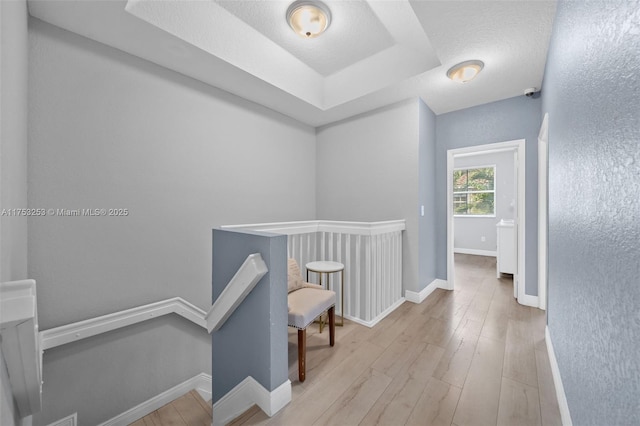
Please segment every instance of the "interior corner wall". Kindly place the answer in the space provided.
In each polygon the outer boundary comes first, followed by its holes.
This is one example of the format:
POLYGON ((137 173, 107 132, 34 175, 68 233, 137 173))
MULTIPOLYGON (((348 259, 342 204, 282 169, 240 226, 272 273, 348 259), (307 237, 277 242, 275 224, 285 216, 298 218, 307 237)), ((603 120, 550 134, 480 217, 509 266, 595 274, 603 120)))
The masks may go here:
POLYGON ((419 291, 418 272, 419 231, 418 214, 418 199, 419 115, 417 98, 406 101, 317 129, 316 175, 317 187, 317 218, 329 220, 364 221, 380 221, 398 219, 406 219, 406 230, 403 234, 403 285, 405 290, 419 291))
MULTIPOLYGON (((0 209, 23 209, 27 207, 27 116, 28 34, 27 30, 28 14, 26 0, 0 1, 0 179, 0 209)), ((0 282, 27 279, 27 216, 14 215, 10 212, 0 217, 0 282)))
POLYGON ((543 88, 543 113, 549 113, 549 226, 548 324, 573 424, 582 425, 623 425, 640 424, 640 390, 638 379, 640 375, 640 318, 638 308, 640 304, 640 197, 640 102, 640 4, 636 1, 600 2, 566 2, 559 2, 549 49, 543 88))
POLYGON ((525 138, 526 176, 526 230, 526 254, 525 263, 526 283, 525 294, 534 296, 538 294, 537 227, 538 192, 537 187, 537 140, 541 123, 541 99, 521 96, 436 116, 436 202, 438 210, 437 215, 437 246, 443 249, 438 251, 437 268, 437 278, 447 279, 447 181, 447 151, 453 149, 516 140, 525 138))
POLYGON ((418 209, 424 209, 424 213, 420 211, 418 219, 419 220, 418 281, 419 286, 416 291, 422 290, 436 279, 436 260, 437 256, 436 237, 436 198, 435 194, 436 184, 436 157, 435 153, 436 139, 435 131, 436 127, 436 116, 420 98, 419 103, 419 182, 418 209))
MULTIPOLYGON (((143 60, 32 18, 29 22, 29 95, 28 206, 55 210, 51 215, 29 218, 28 243, 29 277, 37 280, 40 330, 179 296, 205 310, 211 306, 211 229, 224 224, 315 219, 315 156, 316 142, 314 129, 275 112, 143 60), (106 209, 106 216, 88 216, 81 209, 106 209)), ((85 413, 77 419, 82 424, 97 424, 121 412, 149 398, 191 377, 192 368, 210 374, 210 338, 204 329, 172 316, 44 352, 44 409, 33 424, 49 424, 60 413, 72 414, 80 406, 85 413), (125 370, 138 365, 143 377, 114 373, 111 367, 125 370), (188 347, 200 352, 204 340, 206 360, 192 359, 188 347), (109 354, 109 369, 88 343, 109 354), (74 376, 93 379, 91 391, 83 392, 86 385, 74 376), (170 364, 193 363, 191 367, 172 369, 170 364), (70 365, 61 354, 69 355, 74 365, 70 365), (153 340, 165 336, 166 343, 153 340)))

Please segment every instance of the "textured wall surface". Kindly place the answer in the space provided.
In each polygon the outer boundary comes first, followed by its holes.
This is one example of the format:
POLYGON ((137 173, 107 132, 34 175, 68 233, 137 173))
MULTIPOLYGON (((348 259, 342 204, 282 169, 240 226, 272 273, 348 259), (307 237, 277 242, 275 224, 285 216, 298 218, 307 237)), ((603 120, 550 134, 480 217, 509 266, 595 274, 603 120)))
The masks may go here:
POLYGON ((640 1, 609 1, 577 2, 560 2, 551 43, 543 91, 543 112, 549 112, 549 261, 548 322, 573 422, 578 425, 623 425, 640 424, 640 200, 640 30, 640 1))
POLYGON ((419 99, 419 182, 418 209, 424 205, 424 217, 419 211, 419 248, 418 257, 419 261, 418 272, 418 286, 416 290, 420 291, 436 279, 436 260, 437 256, 436 235, 436 205, 435 188, 436 182, 435 163, 436 159, 435 150, 435 130, 436 116, 423 101, 419 99))
MULTIPOLYGON (((27 113, 28 37, 27 28, 28 14, 26 0, 0 2, 0 86, 2 94, 0 98, 0 209, 18 209, 27 207, 27 113)), ((30 278, 27 275, 27 217, 2 215, 0 219, 0 282, 30 278)))
POLYGON ((406 230, 403 234, 403 284, 405 289, 419 292, 418 273, 418 192, 419 124, 418 101, 413 99, 331 125, 319 128, 317 132, 317 217, 325 220, 374 221, 406 219, 406 230))
MULTIPOLYGON (((436 201, 438 208, 437 247, 446 247, 446 162, 447 150, 485 144, 521 139, 525 139, 526 151, 526 255, 525 263, 526 283, 525 293, 529 295, 537 295, 537 196, 537 138, 542 120, 540 114, 541 100, 521 96, 509 99, 437 116, 436 121, 436 133, 437 139, 436 156, 436 201)), ((446 279, 446 249, 438 251, 437 276, 441 279, 446 279)))
POLYGON ((288 369, 287 302, 287 236, 245 231, 233 231, 214 229, 213 234, 213 267, 212 288, 213 302, 218 298, 238 269, 250 254, 260 253, 268 269, 267 273, 257 284, 220 329, 212 334, 212 363, 213 397, 214 403, 230 391, 249 375, 259 382, 267 391, 272 391, 288 380, 288 369))

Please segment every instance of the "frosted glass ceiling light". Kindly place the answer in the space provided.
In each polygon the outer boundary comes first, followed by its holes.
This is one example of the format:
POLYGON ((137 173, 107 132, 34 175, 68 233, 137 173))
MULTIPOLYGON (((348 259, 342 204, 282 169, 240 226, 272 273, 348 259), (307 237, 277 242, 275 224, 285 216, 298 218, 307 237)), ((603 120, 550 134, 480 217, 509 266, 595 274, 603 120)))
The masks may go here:
POLYGON ((330 12, 327 6, 320 2, 314 1, 296 1, 290 5, 287 11, 287 20, 292 29, 298 34, 305 38, 312 38, 316 37, 326 30, 330 24, 331 16, 330 12))
POLYGON ((469 60, 471 61, 466 61, 453 66, 447 72, 447 77, 454 81, 464 83, 469 81, 476 77, 479 72, 483 69, 484 65, 483 61, 477 60, 469 60))

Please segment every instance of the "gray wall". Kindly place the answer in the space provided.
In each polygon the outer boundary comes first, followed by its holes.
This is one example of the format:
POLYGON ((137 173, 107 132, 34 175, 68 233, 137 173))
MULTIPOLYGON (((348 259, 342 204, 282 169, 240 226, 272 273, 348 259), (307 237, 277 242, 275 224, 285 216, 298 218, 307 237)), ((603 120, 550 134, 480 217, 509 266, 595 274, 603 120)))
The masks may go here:
POLYGON ((43 402, 42 411, 34 416, 33 425, 46 425, 77 412, 79 425, 97 425, 203 372, 210 373, 211 364, 210 353, 210 337, 205 330, 176 315, 167 315, 156 319, 45 351, 43 370, 43 402))
POLYGON ((495 169, 495 217, 489 218, 485 217, 459 216, 454 217, 454 249, 465 249, 489 251, 495 253, 497 249, 497 235, 496 224, 502 219, 514 219, 516 196, 516 188, 514 176, 514 152, 503 152, 461 157, 454 160, 454 168, 470 168, 494 165, 495 169), (485 241, 480 241, 484 235, 485 241))
POLYGON ((548 323, 573 422, 577 425, 623 425, 640 424, 640 355, 640 285, 640 198, 640 102, 640 4, 636 1, 609 2, 560 2, 552 35, 543 88, 543 112, 549 112, 549 262, 548 323))
POLYGON ((540 98, 528 98, 521 96, 474 107, 437 116, 436 123, 436 203, 438 207, 437 222, 437 246, 443 249, 438 251, 437 278, 447 279, 446 254, 446 168, 447 150, 452 149, 522 139, 526 139, 526 153, 526 257, 525 261, 526 275, 526 295, 537 295, 537 172, 537 138, 542 120, 540 114, 541 102, 540 98))
MULTIPOLYGON (((2 94, 0 98, 0 209, 27 208, 27 108, 28 42, 27 26, 28 14, 25 0, 0 1, 0 89, 2 94)), ((27 220, 25 216, 19 217, 3 215, 0 219, 0 282, 23 279, 27 279, 27 220)))
POLYGON ((9 382, 9 378, 3 354, 0 350, 0 424, 8 426, 14 425, 18 425, 19 416, 17 410, 13 397, 12 391, 9 382))
POLYGON ((218 298, 238 269, 250 254, 260 253, 269 271, 256 285, 243 302, 218 331, 212 333, 212 354, 213 402, 217 401, 248 376, 252 377, 268 390, 272 391, 288 380, 288 345, 287 322, 287 236, 257 232, 221 230, 217 229, 213 231, 213 262, 212 291, 214 301, 218 298))
POLYGON ((436 161, 435 148, 436 142, 435 138, 436 116, 423 101, 419 99, 419 169, 418 178, 419 182, 418 207, 424 206, 424 217, 419 212, 419 244, 418 257, 419 261, 418 274, 418 291, 422 290, 436 278, 436 260, 437 256, 436 235, 436 203, 435 190, 436 180, 435 165, 436 161))
MULTIPOLYGON (((32 19, 30 23, 29 110, 29 206, 41 208, 129 208, 128 217, 56 217, 32 218, 29 222, 29 276, 38 282, 39 321, 44 329, 177 296, 206 309, 211 303, 211 228, 224 224, 310 219, 315 217, 315 130, 274 112, 119 51, 32 19)), ((176 374, 168 367, 183 363, 184 347, 211 348, 205 331, 189 323, 181 328, 192 329, 183 340, 174 335, 158 353, 146 349, 163 325, 152 322, 141 328, 124 353, 116 342, 131 330, 118 331, 113 339, 105 338, 101 349, 112 356, 111 364, 122 366, 148 364, 150 373, 143 383, 121 375, 119 380, 109 378, 114 372, 103 367, 102 358, 87 356, 73 366, 74 375, 96 378, 91 392, 79 392, 76 407, 95 408, 102 417, 124 411, 112 394, 130 401, 129 407, 191 377, 192 369, 176 374)), ((53 406, 65 406, 70 383, 65 379, 67 371, 57 360, 56 349, 45 352, 44 381, 44 410, 38 424, 54 419, 53 406)), ((209 372, 208 365, 195 363, 198 372, 209 372)))
POLYGON ((406 230, 403 235, 403 284, 405 289, 416 291, 421 289, 418 280, 418 250, 419 244, 418 201, 419 113, 417 100, 413 99, 317 129, 317 217, 327 220, 374 221, 406 219, 406 230))

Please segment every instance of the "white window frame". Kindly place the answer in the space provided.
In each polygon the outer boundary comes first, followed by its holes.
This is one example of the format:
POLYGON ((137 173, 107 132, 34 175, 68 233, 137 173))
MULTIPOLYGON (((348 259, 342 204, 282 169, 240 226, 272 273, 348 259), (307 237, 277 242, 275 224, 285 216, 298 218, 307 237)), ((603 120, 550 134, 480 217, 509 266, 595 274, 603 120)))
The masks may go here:
MULTIPOLYGON (((470 170, 488 168, 493 168, 494 174, 494 186, 493 190, 475 191, 456 191, 454 190, 452 199, 455 203, 455 195, 458 194, 486 193, 493 193, 494 199, 494 209, 493 214, 485 215, 463 214, 454 214, 454 217, 459 218, 496 218, 497 202, 496 194, 497 180, 497 173, 496 164, 491 164, 489 165, 484 165, 459 167, 453 169, 455 175, 455 171, 464 170, 470 170)), ((452 208, 454 207, 452 203, 452 208)))

